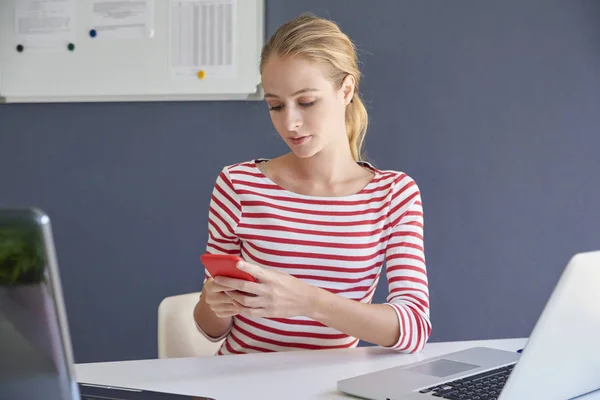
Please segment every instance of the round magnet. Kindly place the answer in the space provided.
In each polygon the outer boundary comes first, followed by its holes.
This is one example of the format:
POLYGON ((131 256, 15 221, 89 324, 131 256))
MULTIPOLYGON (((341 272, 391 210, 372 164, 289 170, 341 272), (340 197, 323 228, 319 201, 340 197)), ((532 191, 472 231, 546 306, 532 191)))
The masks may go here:
POLYGON ((74 51, 75 49, 75 45, 73 43, 69 43, 68 46, 67 45, 69 51, 74 51))
POLYGON ((199 70, 197 74, 197 77, 200 79, 204 79, 206 75, 205 71, 203 70, 199 70))
POLYGON ((97 31, 95 29, 91 29, 89 33, 90 37, 95 38, 97 35, 97 31))
POLYGON ((19 52, 22 52, 24 50, 24 46, 20 44, 16 46, 16 50, 19 52))

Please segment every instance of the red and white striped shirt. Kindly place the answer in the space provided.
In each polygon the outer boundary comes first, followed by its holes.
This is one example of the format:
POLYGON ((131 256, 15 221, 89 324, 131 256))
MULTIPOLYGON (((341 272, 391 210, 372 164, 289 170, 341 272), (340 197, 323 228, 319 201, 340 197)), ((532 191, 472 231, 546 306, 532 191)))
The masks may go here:
MULTIPOLYGON (((298 194, 282 188, 264 175, 256 164, 262 160, 254 160, 224 168, 217 178, 210 204, 207 253, 238 255, 250 263, 284 272, 315 286, 356 301, 371 303, 384 263, 389 290, 386 303, 396 311, 400 326, 400 339, 390 348, 403 352, 413 352, 422 350, 430 334, 428 281, 423 246, 423 213, 419 189, 414 181, 402 172, 378 170, 368 163, 361 164, 374 172, 374 178, 358 193, 341 197, 320 197, 298 194)), ((235 316, 230 330, 223 337, 212 340, 225 339, 217 354, 232 354, 309 349, 349 348, 358 345, 358 339, 303 316, 288 318, 255 318, 235 316)), ((205 270, 207 279, 211 275, 205 270)))

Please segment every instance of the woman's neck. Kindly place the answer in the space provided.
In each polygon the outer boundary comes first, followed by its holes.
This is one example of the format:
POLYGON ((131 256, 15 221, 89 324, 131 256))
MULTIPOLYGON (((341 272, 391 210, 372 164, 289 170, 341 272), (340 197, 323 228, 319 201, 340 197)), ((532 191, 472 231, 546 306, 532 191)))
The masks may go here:
POLYGON ((332 146, 332 149, 325 149, 310 158, 301 158, 296 156, 292 153, 288 154, 291 167, 301 180, 311 181, 318 185, 328 185, 343 182, 355 176, 359 166, 354 159, 349 147, 341 146, 332 146))

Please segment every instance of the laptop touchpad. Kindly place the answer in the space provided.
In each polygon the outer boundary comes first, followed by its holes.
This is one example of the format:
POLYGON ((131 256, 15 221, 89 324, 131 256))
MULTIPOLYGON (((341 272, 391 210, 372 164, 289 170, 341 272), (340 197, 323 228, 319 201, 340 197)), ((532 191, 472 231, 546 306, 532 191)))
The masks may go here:
POLYGON ((442 359, 419 365, 406 369, 409 371, 437 377, 444 377, 463 372, 479 367, 481 366, 476 365, 453 361, 445 359, 442 359))

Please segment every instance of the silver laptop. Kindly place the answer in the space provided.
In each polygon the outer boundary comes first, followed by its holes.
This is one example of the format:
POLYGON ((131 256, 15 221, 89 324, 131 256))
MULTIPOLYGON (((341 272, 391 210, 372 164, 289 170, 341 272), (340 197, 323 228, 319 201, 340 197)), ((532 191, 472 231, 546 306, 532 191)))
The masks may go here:
POLYGON ((212 400, 205 397, 180 395, 128 388, 107 387, 77 381, 74 375, 72 351, 49 218, 43 212, 33 209, 0 209, 0 400, 85 400, 89 399, 134 400, 212 400))
POLYGON ((463 399, 536 400, 569 399, 600 389, 600 251, 577 254, 569 261, 532 331, 526 346, 521 354, 482 347, 477 347, 429 359, 413 364, 395 367, 338 381, 338 389, 342 392, 362 398, 389 400, 463 399))

